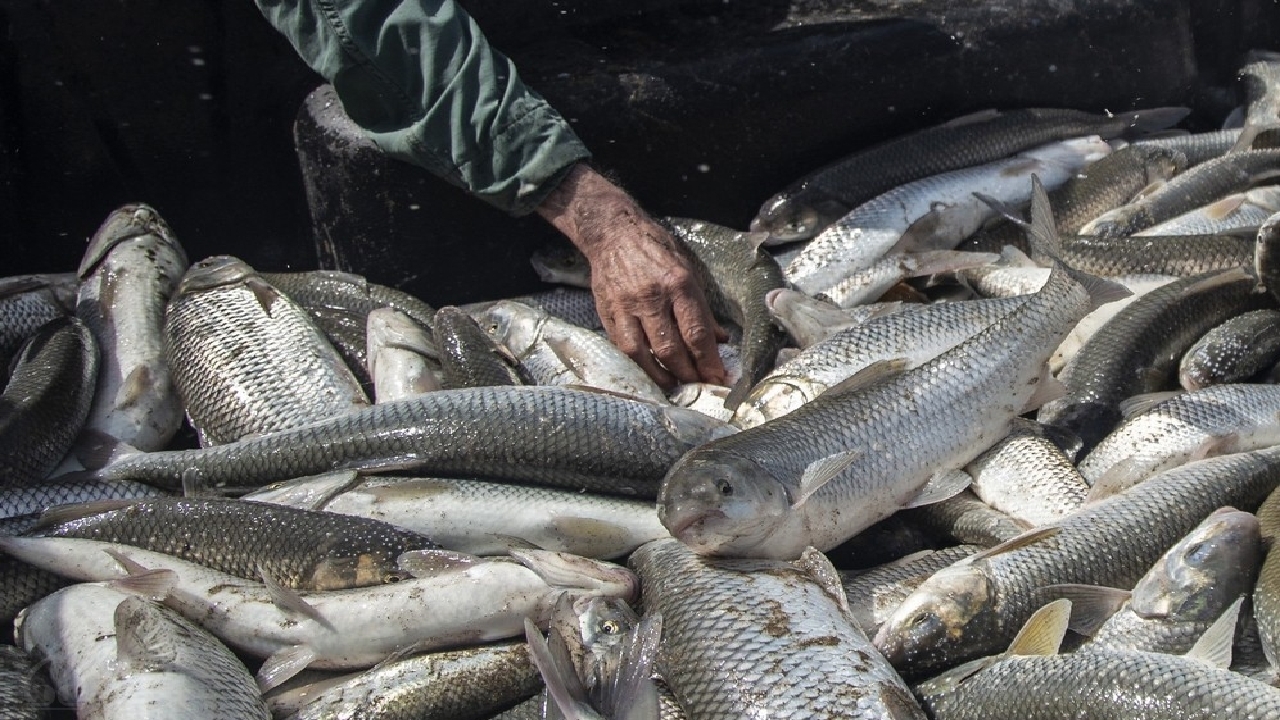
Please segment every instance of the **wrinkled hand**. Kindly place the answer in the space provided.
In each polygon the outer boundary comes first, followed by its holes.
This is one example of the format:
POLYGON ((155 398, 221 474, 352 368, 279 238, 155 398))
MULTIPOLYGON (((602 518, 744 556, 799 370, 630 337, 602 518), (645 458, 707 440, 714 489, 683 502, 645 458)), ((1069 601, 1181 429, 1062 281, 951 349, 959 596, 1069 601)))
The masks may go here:
POLYGON ((713 319, 707 299, 689 262, 669 232, 641 210, 629 194, 586 166, 577 165, 537 211, 565 235, 586 255, 592 271, 592 288, 602 322, 611 340, 662 386, 670 389, 675 383, 700 381, 724 384, 726 376, 715 342, 726 335, 713 319))

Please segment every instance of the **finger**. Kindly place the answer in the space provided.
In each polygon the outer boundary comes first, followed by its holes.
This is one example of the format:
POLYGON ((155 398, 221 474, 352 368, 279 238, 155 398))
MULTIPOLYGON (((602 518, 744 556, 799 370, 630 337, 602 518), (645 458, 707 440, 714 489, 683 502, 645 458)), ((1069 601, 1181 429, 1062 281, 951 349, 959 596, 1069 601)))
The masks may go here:
POLYGON ((640 320, 634 317, 625 315, 614 319, 611 339, 618 348, 629 357, 660 386, 665 389, 671 389, 676 383, 675 377, 660 365, 651 348, 640 320))
POLYGON ((709 308, 706 303, 695 296, 678 298, 673 305, 673 312, 680 329, 686 348, 694 363, 697 377, 707 382, 723 385, 728 377, 717 347, 717 331, 724 332, 713 320, 709 308))
POLYGON ((681 383, 698 382, 699 373, 686 342, 681 328, 666 314, 646 317, 641 321, 655 356, 681 383))

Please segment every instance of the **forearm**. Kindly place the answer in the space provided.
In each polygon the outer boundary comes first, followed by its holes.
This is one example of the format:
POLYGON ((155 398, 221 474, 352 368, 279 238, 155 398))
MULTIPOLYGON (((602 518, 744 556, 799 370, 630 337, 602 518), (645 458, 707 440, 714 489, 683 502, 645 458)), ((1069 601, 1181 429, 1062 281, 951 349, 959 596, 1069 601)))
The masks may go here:
POLYGON ((519 215, 535 210, 574 164, 590 154, 561 115, 521 81, 512 62, 490 46, 474 22, 453 0, 255 0, 268 20, 287 36, 305 61, 334 85, 347 113, 387 154, 423 167, 507 212, 519 215))

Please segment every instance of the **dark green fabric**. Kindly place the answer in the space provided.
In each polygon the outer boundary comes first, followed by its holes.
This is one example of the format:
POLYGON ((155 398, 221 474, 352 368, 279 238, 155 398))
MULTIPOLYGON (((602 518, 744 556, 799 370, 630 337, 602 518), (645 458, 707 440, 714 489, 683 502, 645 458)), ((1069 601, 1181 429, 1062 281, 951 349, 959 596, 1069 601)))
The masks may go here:
POLYGON ((490 46, 473 20, 452 0, 255 0, 267 19, 288 38, 309 65, 333 84, 347 114, 389 155, 418 165, 513 215, 531 213, 575 162, 589 157, 589 152, 559 113, 521 81, 512 62, 490 46))

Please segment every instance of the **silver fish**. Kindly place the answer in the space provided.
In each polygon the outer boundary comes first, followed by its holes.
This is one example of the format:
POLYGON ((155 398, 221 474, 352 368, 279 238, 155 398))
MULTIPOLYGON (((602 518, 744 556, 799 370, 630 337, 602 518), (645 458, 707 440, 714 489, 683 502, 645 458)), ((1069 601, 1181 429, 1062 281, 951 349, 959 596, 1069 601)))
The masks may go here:
POLYGON ((40 665, 21 648, 3 643, 0 647, 0 720, 40 720, 46 717, 46 711, 55 702, 55 691, 48 683, 40 669, 40 665))
POLYGON ((1199 133, 1191 133, 1146 139, 1137 139, 1132 144, 1137 147, 1173 150, 1183 154, 1187 159, 1187 166, 1194 166, 1226 154, 1238 141, 1242 133, 1240 127, 1199 133))
POLYGON ((916 587, 936 572, 984 549, 982 545, 960 545, 938 550, 924 550, 862 572, 840 571, 841 582, 852 614, 859 627, 869 636, 874 636, 878 628, 916 587))
POLYGON ((455 306, 444 306, 437 311, 434 321, 433 343, 441 360, 441 385, 448 387, 463 387, 534 384, 534 379, 522 364, 500 340, 480 326, 476 319, 455 306))
POLYGON ((785 329, 798 346, 803 349, 830 337, 840 331, 876 317, 911 309, 915 304, 896 302, 866 304, 847 309, 788 288, 780 288, 769 292, 766 296, 766 303, 772 318, 785 329))
POLYGON ((1009 434, 964 468, 973 478, 972 489, 977 496, 993 507, 1033 527, 1054 522, 1079 508, 1085 500, 1090 487, 1069 458, 1046 435, 1038 423, 1020 418, 1013 425, 1009 434))
POLYGON ((47 322, 74 313, 77 281, 73 273, 58 275, 25 275, 0 278, 0 370, 7 374, 11 358, 28 339, 47 322))
POLYGON ((1254 231, 1271 215, 1280 210, 1280 188, 1272 186, 1263 186, 1227 195, 1204 206, 1176 216, 1134 234, 1136 236, 1194 235, 1254 231))
POLYGON ((1280 309, 1262 309, 1241 314, 1208 331, 1180 358, 1178 375, 1181 386, 1188 390, 1197 390, 1213 385, 1247 381, 1275 365, 1280 358, 1280 309))
POLYGON ((368 313, 366 321, 366 348, 367 368, 374 387, 374 397, 378 403, 401 399, 441 389, 442 385, 435 370, 439 363, 436 358, 440 351, 430 331, 401 310, 389 307, 374 309, 368 313))

